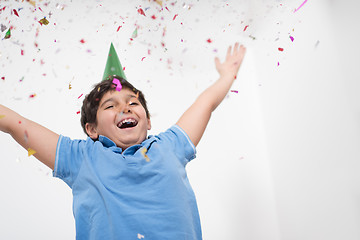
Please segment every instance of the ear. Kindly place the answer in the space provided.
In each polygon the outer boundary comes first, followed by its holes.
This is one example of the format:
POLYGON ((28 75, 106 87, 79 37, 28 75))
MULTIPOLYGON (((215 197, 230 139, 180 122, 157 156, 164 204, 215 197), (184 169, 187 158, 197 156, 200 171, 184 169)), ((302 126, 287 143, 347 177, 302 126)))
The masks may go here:
POLYGON ((86 131, 90 138, 92 139, 96 139, 98 138, 98 134, 96 130, 96 126, 95 123, 86 123, 85 126, 86 131))
POLYGON ((148 123, 148 130, 151 130, 151 122, 150 118, 147 119, 148 123))

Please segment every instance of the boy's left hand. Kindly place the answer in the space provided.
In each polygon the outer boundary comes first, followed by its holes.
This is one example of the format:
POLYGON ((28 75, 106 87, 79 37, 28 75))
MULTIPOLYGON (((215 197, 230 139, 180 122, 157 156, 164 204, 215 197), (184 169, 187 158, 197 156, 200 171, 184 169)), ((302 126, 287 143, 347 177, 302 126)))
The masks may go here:
POLYGON ((215 59, 215 62, 216 68, 220 75, 221 76, 225 76, 229 75, 233 77, 235 77, 236 76, 238 72, 244 57, 246 50, 246 48, 242 45, 239 46, 239 43, 235 43, 234 47, 232 50, 232 46, 229 46, 225 60, 222 64, 217 56, 215 59))

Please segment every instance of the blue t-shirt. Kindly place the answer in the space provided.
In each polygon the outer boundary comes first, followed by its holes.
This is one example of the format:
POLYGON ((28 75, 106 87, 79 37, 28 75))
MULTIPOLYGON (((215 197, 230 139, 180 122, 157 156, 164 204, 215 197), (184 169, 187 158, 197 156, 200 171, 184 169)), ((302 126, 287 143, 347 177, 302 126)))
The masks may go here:
POLYGON ((185 132, 179 126, 175 125, 156 136, 150 136, 140 144, 129 147, 124 151, 108 138, 104 136, 99 136, 99 141, 93 141, 90 137, 85 140, 72 140, 68 137, 60 136, 57 146, 55 162, 54 175, 68 184, 73 193, 73 210, 76 226, 76 239, 121 239, 125 240, 134 239, 162 239, 187 240, 202 239, 199 216, 195 196, 188 180, 185 168, 186 164, 195 157, 196 152, 195 147, 185 132))

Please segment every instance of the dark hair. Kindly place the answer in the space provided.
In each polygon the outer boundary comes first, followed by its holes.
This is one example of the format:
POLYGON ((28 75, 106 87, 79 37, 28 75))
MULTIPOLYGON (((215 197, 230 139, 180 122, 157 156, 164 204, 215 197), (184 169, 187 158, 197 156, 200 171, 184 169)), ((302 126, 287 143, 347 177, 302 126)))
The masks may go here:
POLYGON ((96 119, 98 107, 101 100, 104 95, 109 91, 115 91, 116 86, 113 82, 113 78, 119 79, 123 89, 129 89, 137 95, 139 100, 141 104, 144 108, 146 113, 147 118, 150 119, 150 116, 145 98, 142 92, 134 87, 133 85, 123 78, 117 75, 113 75, 102 81, 94 86, 93 90, 88 94, 86 96, 83 103, 81 110, 81 117, 80 121, 84 132, 88 135, 85 127, 86 123, 93 123, 97 124, 97 119, 96 119))

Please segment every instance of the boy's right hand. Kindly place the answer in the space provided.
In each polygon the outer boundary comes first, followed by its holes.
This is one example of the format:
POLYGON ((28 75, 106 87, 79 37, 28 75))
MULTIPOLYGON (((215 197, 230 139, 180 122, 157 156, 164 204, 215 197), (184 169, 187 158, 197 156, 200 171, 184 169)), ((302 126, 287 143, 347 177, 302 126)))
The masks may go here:
POLYGON ((21 116, 15 112, 8 108, 0 104, 0 130, 4 132, 9 133, 17 142, 27 150, 31 149, 37 152, 33 155, 43 163, 54 170, 56 149, 59 135, 44 127, 36 123, 21 116))

